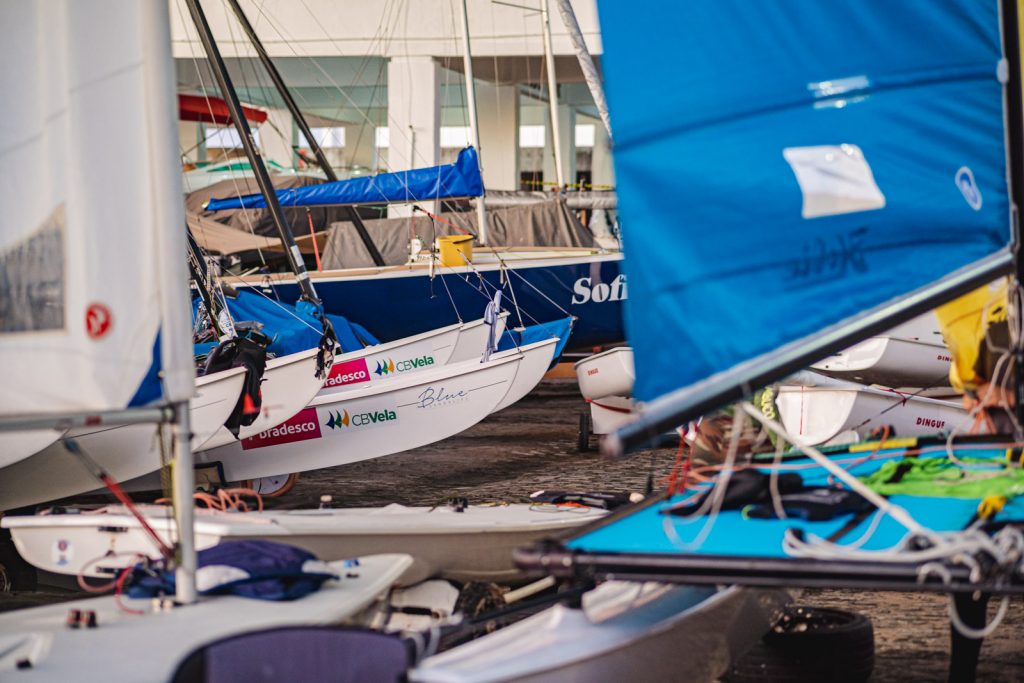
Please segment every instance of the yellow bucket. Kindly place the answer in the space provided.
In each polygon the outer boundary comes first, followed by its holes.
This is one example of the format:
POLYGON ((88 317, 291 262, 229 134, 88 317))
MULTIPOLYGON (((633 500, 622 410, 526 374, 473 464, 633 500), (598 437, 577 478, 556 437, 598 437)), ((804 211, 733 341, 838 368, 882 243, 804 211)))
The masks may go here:
POLYGON ((441 265, 448 267, 453 267, 462 266, 472 261, 473 250, 472 246, 473 236, 469 235, 456 235, 454 236, 442 236, 437 238, 439 246, 441 265))

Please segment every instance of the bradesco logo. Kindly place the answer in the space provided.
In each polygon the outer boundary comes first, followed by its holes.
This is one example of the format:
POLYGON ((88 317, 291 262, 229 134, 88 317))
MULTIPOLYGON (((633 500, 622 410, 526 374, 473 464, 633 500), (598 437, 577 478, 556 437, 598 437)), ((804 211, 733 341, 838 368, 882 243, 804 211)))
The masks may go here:
POLYGON ((580 278, 574 284, 571 304, 585 304, 589 302, 600 303, 607 301, 619 301, 627 298, 627 283, 625 274, 619 274, 609 283, 600 282, 594 283, 593 279, 589 277, 580 278))
POLYGON ((313 439, 322 437, 315 408, 306 408, 282 424, 251 437, 240 440, 243 450, 258 448, 313 439))
POLYGON ((374 371, 378 376, 383 376, 394 373, 399 373, 424 368, 435 364, 435 360, 433 356, 426 354, 415 358, 402 360, 396 362, 389 358, 378 362, 374 371))
POLYGON ((329 388, 365 382, 370 380, 368 368, 365 357, 337 364, 332 367, 329 377, 324 384, 324 388, 329 388))
POLYGON ((382 410, 361 412, 350 414, 347 409, 340 412, 336 411, 329 411, 327 419, 324 423, 324 427, 329 427, 332 431, 336 429, 343 429, 349 427, 360 427, 376 425, 397 420, 397 413, 393 410, 386 409, 382 410))

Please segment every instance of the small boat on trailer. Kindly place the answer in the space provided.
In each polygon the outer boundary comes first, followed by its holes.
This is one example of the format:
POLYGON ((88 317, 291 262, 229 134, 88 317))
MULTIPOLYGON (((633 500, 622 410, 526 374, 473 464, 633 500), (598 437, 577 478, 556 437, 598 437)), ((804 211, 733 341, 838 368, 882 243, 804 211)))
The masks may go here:
MULTIPOLYGON (((445 505, 434 507, 410 507, 394 504, 382 507, 244 512, 196 511, 195 531, 197 548, 203 549, 224 541, 261 539, 285 543, 308 550, 320 558, 332 560, 354 555, 400 553, 412 556, 412 562, 401 578, 404 586, 435 577, 456 581, 518 582, 527 576, 512 563, 512 550, 525 544, 562 534, 605 515, 604 510, 576 505, 529 504, 445 505)), ((72 513, 3 517, 0 524, 11 531, 16 547, 25 560, 43 571, 110 579, 135 561, 135 555, 152 555, 156 549, 136 518, 117 505, 97 510, 76 510, 72 513)), ((163 506, 137 506, 147 521, 165 541, 171 541, 177 531, 170 510, 163 506)))
MULTIPOLYGON (((98 483, 95 478, 64 445, 62 438, 35 454, 0 470, 0 510, 9 510, 95 490, 98 483)), ((73 439, 83 451, 91 457, 118 481, 127 481, 159 469, 162 464, 161 452, 164 446, 157 437, 158 431, 151 425, 137 424, 93 427, 77 427, 69 430, 64 438, 73 439)), ((200 377, 195 380, 196 393, 190 402, 190 428, 194 447, 204 443, 218 432, 234 409, 242 390, 246 369, 239 367, 200 377)))
POLYGON ((611 396, 628 397, 632 395, 635 376, 632 347, 618 347, 589 356, 575 363, 574 366, 580 390, 585 399, 598 399, 611 396))

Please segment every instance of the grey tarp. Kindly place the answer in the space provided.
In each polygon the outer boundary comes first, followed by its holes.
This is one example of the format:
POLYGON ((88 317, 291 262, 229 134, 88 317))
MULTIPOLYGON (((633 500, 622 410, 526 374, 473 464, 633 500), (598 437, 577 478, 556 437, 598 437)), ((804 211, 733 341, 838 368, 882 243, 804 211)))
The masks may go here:
MULTIPOLYGON (((255 179, 250 177, 221 181, 186 196, 186 211, 222 223, 239 230, 248 235, 254 234, 269 237, 277 237, 276 229, 269 214, 265 209, 229 210, 214 212, 205 211, 203 207, 212 196, 220 198, 240 196, 260 192, 255 179)), ((318 230, 345 218, 350 207, 308 207, 314 227, 318 230)), ((309 220, 306 207, 283 207, 283 213, 296 237, 309 234, 309 220)), ((303 187, 324 182, 322 178, 303 175, 272 175, 271 180, 276 189, 303 187)))
MULTIPOLYGON (((528 204, 492 209, 487 211, 490 246, 597 247, 592 235, 565 206, 564 199, 547 199, 528 204)), ((404 264, 408 258, 408 245, 412 234, 421 238, 425 246, 429 246, 436 236, 462 234, 461 231, 418 213, 415 217, 372 220, 366 222, 367 228, 388 265, 404 264)), ((331 225, 322 256, 324 269, 372 267, 373 263, 351 224, 344 222, 331 225)), ((442 213, 439 218, 472 234, 478 233, 476 212, 442 213)))

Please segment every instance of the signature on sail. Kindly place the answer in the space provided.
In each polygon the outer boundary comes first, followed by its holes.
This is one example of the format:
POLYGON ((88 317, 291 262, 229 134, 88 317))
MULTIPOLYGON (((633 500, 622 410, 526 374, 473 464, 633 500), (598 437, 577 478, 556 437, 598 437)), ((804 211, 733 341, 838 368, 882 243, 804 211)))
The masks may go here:
POLYGON ((845 235, 836 235, 831 241, 818 237, 803 246, 801 257, 792 262, 790 276, 795 279, 826 275, 842 277, 851 271, 861 273, 868 271, 863 241, 869 229, 863 227, 854 230, 845 235))

